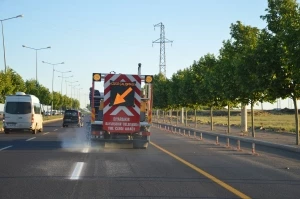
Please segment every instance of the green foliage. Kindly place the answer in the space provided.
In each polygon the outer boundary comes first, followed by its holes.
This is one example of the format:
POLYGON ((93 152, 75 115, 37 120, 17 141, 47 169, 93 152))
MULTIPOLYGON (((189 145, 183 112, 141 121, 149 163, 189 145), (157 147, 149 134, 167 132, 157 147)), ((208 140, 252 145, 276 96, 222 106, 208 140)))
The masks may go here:
POLYGON ((158 74, 153 77, 153 81, 155 82, 153 86, 153 95, 156 96, 153 101, 153 107, 155 108, 164 109, 168 109, 169 107, 169 97, 168 93, 170 93, 169 90, 170 89, 169 84, 170 81, 163 76, 162 74, 158 74))
MULTIPOLYGON (((261 30, 255 27, 245 25, 239 21, 230 25, 230 39, 223 42, 222 46, 217 57, 211 54, 207 54, 201 57, 198 61, 194 61, 191 66, 180 70, 173 74, 171 78, 167 79, 159 75, 155 77, 154 88, 154 107, 162 109, 177 108, 185 107, 188 108, 211 107, 219 108, 226 106, 235 107, 239 104, 254 104, 258 102, 273 102, 278 98, 285 98, 289 97, 293 99, 296 107, 296 99, 300 99, 300 9, 299 4, 294 0, 268 0, 268 6, 266 10, 266 14, 260 17, 267 22, 267 27, 261 30)), ((296 123, 298 126, 298 116, 296 115, 296 123)))
POLYGON ((289 97, 293 99, 295 110, 295 119, 297 136, 296 139, 296 144, 299 144, 299 123, 297 101, 300 97, 300 59, 299 55, 300 51, 300 11, 299 4, 294 0, 268 0, 268 7, 266 10, 267 13, 263 16, 260 17, 268 23, 267 27, 265 31, 268 35, 269 40, 268 43, 271 47, 267 47, 268 50, 272 49, 273 56, 272 65, 267 65, 273 69, 269 69, 272 77, 269 91, 269 95, 278 97, 279 96, 283 98, 289 97))
MULTIPOLYGON (((49 89, 42 85, 37 83, 34 79, 24 81, 22 77, 16 72, 12 69, 11 68, 7 68, 7 70, 5 74, 4 71, 0 71, 0 103, 4 103, 5 101, 5 96, 13 94, 19 91, 20 92, 24 92, 28 94, 34 95, 39 98, 41 103, 47 105, 51 105, 52 103, 52 94, 49 90, 49 89)), ((53 99, 53 109, 59 109, 74 108, 78 109, 80 107, 80 103, 77 99, 72 99, 64 95, 63 97, 59 92, 54 92, 53 99)))

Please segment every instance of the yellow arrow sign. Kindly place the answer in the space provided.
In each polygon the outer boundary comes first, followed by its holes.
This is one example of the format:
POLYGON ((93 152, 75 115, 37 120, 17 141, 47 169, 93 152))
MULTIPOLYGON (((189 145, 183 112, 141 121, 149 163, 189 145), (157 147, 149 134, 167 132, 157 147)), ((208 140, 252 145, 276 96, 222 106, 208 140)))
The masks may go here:
POLYGON ((114 105, 118 104, 126 102, 125 101, 125 99, 124 98, 133 90, 130 86, 121 96, 118 92, 117 94, 114 102, 114 105))

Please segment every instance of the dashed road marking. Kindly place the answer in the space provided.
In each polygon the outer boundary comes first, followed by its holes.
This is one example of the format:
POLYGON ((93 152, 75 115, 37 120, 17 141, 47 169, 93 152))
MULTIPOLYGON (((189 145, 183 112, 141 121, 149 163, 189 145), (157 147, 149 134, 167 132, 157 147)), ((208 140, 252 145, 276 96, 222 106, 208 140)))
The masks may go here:
POLYGON ((35 139, 37 137, 33 137, 28 139, 25 141, 29 141, 35 139))
POLYGON ((4 150, 12 147, 12 145, 5 147, 0 149, 0 151, 3 151, 4 150))
POLYGON ((70 178, 72 180, 78 180, 80 177, 81 172, 84 164, 84 162, 77 162, 72 174, 70 178))

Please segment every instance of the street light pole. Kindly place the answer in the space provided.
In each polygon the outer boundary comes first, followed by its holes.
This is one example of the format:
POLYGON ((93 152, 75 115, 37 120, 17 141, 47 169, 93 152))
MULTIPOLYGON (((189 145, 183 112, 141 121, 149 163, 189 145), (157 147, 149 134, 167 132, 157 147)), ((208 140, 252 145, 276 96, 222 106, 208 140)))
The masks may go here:
POLYGON ((82 88, 78 88, 78 95, 79 105, 81 100, 80 97, 80 93, 81 89, 84 89, 82 88))
POLYGON ((55 64, 43 61, 42 62, 42 63, 52 65, 53 70, 52 73, 52 93, 51 108, 51 113, 52 115, 53 107, 53 103, 54 95, 53 91, 54 83, 54 74, 55 70, 54 67, 55 65, 64 64, 64 62, 58 63, 55 64))
POLYGON ((48 49, 52 48, 50 46, 43 48, 38 48, 40 49, 30 47, 23 45, 22 46, 22 47, 34 50, 36 51, 36 85, 38 81, 37 75, 38 77, 37 73, 38 71, 37 67, 38 69, 37 55, 37 51, 39 50, 48 49))
POLYGON ((66 96, 67 94, 67 82, 71 84, 68 86, 72 86, 72 84, 78 82, 78 81, 71 82, 67 81, 66 82, 66 96))
MULTIPOLYGON (((63 80, 65 78, 70 78, 68 77, 64 77, 63 74, 65 73, 69 73, 73 71, 66 71, 64 72, 56 70, 56 72, 62 73, 61 74, 61 76, 57 76, 62 78, 61 85, 61 94, 62 96, 62 92, 63 80)), ((70 76, 70 77, 74 77, 72 76, 74 75, 70 76)))
MULTIPOLYGON (((73 93, 73 88, 77 87, 75 86, 80 86, 80 84, 72 86, 71 87, 71 92, 72 106, 73 109, 73 101, 72 97, 73 93)), ((76 95, 76 94, 75 93, 75 95, 76 95)))
POLYGON ((5 44, 4 32, 3 21, 4 21, 16 18, 23 17, 23 15, 19 15, 17 16, 5 19, 0 20, 1 21, 2 33, 3 48, 4 58, 4 64, 5 70, 4 70, 6 74, 7 67, 6 64, 6 59, 5 44))
MULTIPOLYGON (((62 78, 61 87, 61 94, 62 94, 63 80, 64 79, 73 77, 73 75, 71 76, 66 77, 62 76, 57 76, 62 78)), ((67 81, 66 80, 66 82, 67 82, 67 81)), ((67 85, 66 86, 67 88, 67 85)), ((66 94, 67 96, 67 93, 66 94)))

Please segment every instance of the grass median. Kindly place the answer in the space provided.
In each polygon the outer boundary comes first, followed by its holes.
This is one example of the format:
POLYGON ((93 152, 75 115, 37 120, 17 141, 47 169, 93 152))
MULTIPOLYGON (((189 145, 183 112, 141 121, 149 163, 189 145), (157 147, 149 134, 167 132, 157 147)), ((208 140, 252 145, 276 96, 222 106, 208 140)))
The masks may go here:
MULTIPOLYGON (((256 130, 268 131, 275 132, 280 132, 295 133, 295 116, 292 110, 270 111, 262 111, 256 110, 254 117, 254 126, 256 130)), ((223 126, 227 126, 227 111, 214 111, 213 121, 214 125, 223 126)), ((197 123, 201 125, 202 124, 210 124, 210 115, 209 111, 197 111, 197 123)), ((241 127, 241 115, 240 111, 232 111, 230 119, 230 125, 232 126, 241 127)), ((188 116, 188 122, 195 122, 195 115, 190 113, 188 116)), ((249 128, 251 128, 251 116, 248 110, 247 123, 249 128)), ((173 113, 173 122, 175 122, 176 118, 173 113)), ((166 115, 165 120, 169 122, 169 119, 166 115)))
MULTIPOLYGON (((255 129, 280 132, 286 132, 295 133, 295 124, 294 115, 270 115, 266 116, 258 116, 254 117, 254 123, 255 129)), ((217 125, 227 126, 227 117, 223 116, 215 116, 213 119, 214 124, 217 125)), ((230 119, 230 124, 233 126, 241 127, 241 116, 231 116, 230 119)), ((203 124, 210 124, 210 117, 200 116, 197 117, 198 122, 202 123, 203 124)), ((251 123, 251 117, 248 116, 247 119, 248 127, 250 127, 251 123)))
POLYGON ((43 119, 44 121, 56 119, 62 119, 63 117, 63 115, 54 115, 50 116, 43 116, 43 119))

